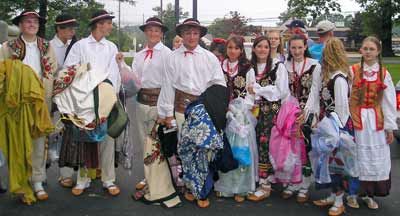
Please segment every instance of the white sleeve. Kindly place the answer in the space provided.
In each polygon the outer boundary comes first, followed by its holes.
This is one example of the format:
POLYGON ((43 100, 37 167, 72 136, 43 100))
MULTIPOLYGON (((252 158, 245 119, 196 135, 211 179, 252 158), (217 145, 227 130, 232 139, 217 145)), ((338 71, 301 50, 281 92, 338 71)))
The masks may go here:
POLYGON ((116 60, 117 48, 115 47, 116 48, 112 50, 113 53, 111 58, 107 69, 109 73, 108 77, 107 77, 113 84, 114 89, 117 94, 120 90, 121 82, 121 77, 119 68, 116 60))
MULTIPOLYGON (((213 74, 210 81, 208 81, 207 86, 207 88, 213 85, 221 85, 226 87, 226 83, 223 71, 220 63, 218 59, 213 54, 211 58, 207 58, 210 60, 210 72, 211 70, 213 74)), ((206 63, 207 65, 207 62, 206 63)))
POLYGON ((274 85, 270 85, 263 87, 257 84, 255 84, 255 86, 254 90, 256 94, 256 96, 261 96, 268 100, 269 101, 276 101, 284 99, 288 96, 289 92, 288 79, 288 74, 285 67, 284 68, 283 64, 278 64, 278 69, 276 73, 277 77, 276 78, 276 84, 274 85))
POLYGON ((87 62, 82 62, 82 58, 80 50, 81 43, 78 42, 73 45, 64 62, 63 68, 74 65, 86 63, 87 62))
POLYGON ((342 77, 338 77, 335 81, 334 86, 335 107, 335 111, 338 115, 342 125, 345 125, 350 115, 349 104, 349 99, 348 97, 349 89, 348 85, 347 80, 342 77))
POLYGON ((383 93, 382 106, 384 118, 384 129, 394 130, 398 129, 396 122, 397 115, 396 104, 396 93, 394 85, 390 74, 387 70, 386 75, 386 76, 384 80, 384 83, 386 86, 383 93))
POLYGON ((320 92, 322 83, 321 74, 321 68, 320 64, 317 64, 313 72, 312 77, 312 84, 309 97, 307 101, 304 109, 306 117, 305 119, 309 119, 308 118, 311 113, 319 115, 320 111, 320 92))
POLYGON ((253 68, 251 68, 246 74, 246 89, 245 104, 251 107, 254 105, 255 100, 254 96, 249 93, 248 90, 249 85, 256 83, 255 82, 255 72, 253 68))
POLYGON ((164 81, 162 84, 161 90, 157 103, 157 108, 158 114, 161 118, 170 117, 174 116, 174 107, 175 93, 175 89, 173 86, 174 80, 174 73, 177 73, 174 69, 173 60, 173 56, 172 56, 165 61, 167 61, 165 69, 164 77, 164 81))

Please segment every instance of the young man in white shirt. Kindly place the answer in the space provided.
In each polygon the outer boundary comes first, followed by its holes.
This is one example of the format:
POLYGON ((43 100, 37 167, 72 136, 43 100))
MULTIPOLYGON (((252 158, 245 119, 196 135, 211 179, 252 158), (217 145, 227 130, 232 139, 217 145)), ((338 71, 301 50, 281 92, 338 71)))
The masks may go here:
MULTIPOLYGON (((0 61, 10 58, 15 59, 20 59, 25 64, 31 67, 35 71, 42 82, 45 89, 45 99, 49 110, 51 110, 51 104, 54 77, 56 77, 57 63, 53 50, 49 42, 37 36, 39 28, 39 23, 46 22, 45 18, 39 16, 39 14, 33 11, 24 11, 12 20, 12 24, 19 26, 21 34, 18 38, 5 42, 1 48, 0 53, 0 61)), ((33 140, 32 165, 32 173, 31 180, 36 198, 39 200, 48 200, 48 195, 43 187, 43 182, 46 181, 46 149, 46 137, 41 137, 33 140)), ((34 200, 29 200, 25 198, 21 200, 27 204, 31 204, 34 200)))
POLYGON ((57 15, 55 22, 55 29, 56 33, 52 40, 50 42, 55 52, 57 58, 58 68, 59 70, 62 69, 66 57, 66 53, 67 49, 71 43, 72 38, 76 35, 75 34, 76 29, 79 25, 76 19, 71 16, 72 15, 66 14, 62 14, 58 16, 57 15))
MULTIPOLYGON (((57 66, 58 70, 62 70, 66 56, 67 48, 71 45, 71 41, 75 34, 76 29, 79 25, 76 19, 71 16, 72 15, 66 14, 62 14, 57 16, 55 20, 55 29, 56 33, 50 43, 55 52, 57 60, 57 66)), ((61 186, 69 188, 73 186, 72 176, 74 172, 72 168, 68 167, 60 167, 60 176, 58 180, 61 186)))
MULTIPOLYGON (((79 64, 84 64, 89 63, 91 70, 85 73, 97 73, 92 76, 87 86, 82 86, 82 91, 88 92, 93 91, 93 88, 103 82, 105 77, 111 82, 116 94, 120 91, 121 79, 118 66, 116 60, 116 55, 118 50, 115 44, 107 40, 105 37, 109 36, 112 30, 112 19, 115 17, 103 10, 99 10, 93 14, 90 21, 91 33, 88 37, 81 40, 73 45, 64 63, 64 67, 73 66, 79 64)), ((115 183, 115 169, 114 165, 115 157, 114 152, 115 146, 113 138, 107 136, 104 141, 99 143, 99 163, 101 171, 101 180, 105 189, 107 189, 108 193, 113 196, 117 196, 120 192, 119 188, 115 183)), ((73 195, 78 196, 82 194, 86 188, 90 187, 91 180, 88 175, 87 170, 83 175, 79 174, 77 176, 77 184, 72 190, 73 195)), ((73 97, 79 98, 79 94, 73 97)), ((82 118, 86 118, 88 115, 88 114, 82 118)))
MULTIPOLYGON (((184 110, 189 103, 195 100, 209 87, 215 84, 226 86, 224 75, 219 61, 215 55, 209 51, 203 48, 199 44, 200 38, 204 36, 207 32, 207 28, 200 25, 199 21, 190 17, 176 27, 176 34, 183 38, 183 46, 173 51, 167 63, 167 68, 157 105, 159 118, 159 122, 164 122, 169 127, 171 127, 171 121, 175 118, 177 123, 179 129, 184 121, 184 110)), ((209 200, 197 200, 198 206, 203 208, 209 206, 209 200)), ((184 197, 192 202, 195 198, 192 194, 186 193, 184 197)))
MULTIPOLYGON (((145 33, 147 46, 136 54, 132 66, 132 72, 138 80, 139 90, 137 97, 136 112, 135 116, 138 130, 139 139, 144 149, 144 166, 145 180, 136 185, 136 189, 141 190, 132 197, 135 199, 139 199, 149 204, 153 203, 158 203, 164 205, 169 208, 178 206, 181 202, 179 196, 177 195, 171 180, 171 174, 165 157, 161 153, 160 145, 154 145, 155 141, 151 136, 153 130, 157 120, 157 102, 161 89, 163 78, 165 75, 166 63, 171 51, 161 42, 163 35, 168 29, 159 18, 153 17, 146 20, 146 23, 139 27, 145 33)), ((118 61, 123 62, 121 55, 118 61)))

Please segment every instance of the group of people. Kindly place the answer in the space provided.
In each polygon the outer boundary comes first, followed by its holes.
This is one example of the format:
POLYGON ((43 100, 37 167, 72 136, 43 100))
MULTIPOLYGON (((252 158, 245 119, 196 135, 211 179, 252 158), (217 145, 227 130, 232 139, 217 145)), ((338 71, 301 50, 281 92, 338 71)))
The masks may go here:
POLYGON ((347 190, 347 206, 358 208, 358 195, 372 209, 379 208, 374 196, 385 196, 389 194, 391 165, 389 144, 393 142, 393 130, 397 129, 395 90, 390 74, 380 61, 381 43, 377 38, 371 36, 364 39, 360 51, 362 56, 359 63, 349 66, 343 43, 332 34, 336 26, 327 20, 316 25, 320 41, 314 42, 307 37, 304 22, 293 20, 288 27, 291 34, 285 51, 280 31, 271 31, 265 36, 259 36, 253 41, 251 59, 247 59, 242 36, 232 35, 226 39, 214 39, 209 51, 198 44, 208 31, 197 19, 190 18, 177 25, 172 52, 162 41, 164 33, 170 30, 159 18, 151 17, 140 28, 146 36, 145 48, 135 54, 132 65, 128 66, 114 44, 105 38, 112 32, 112 15, 103 10, 94 13, 90 21, 91 35, 71 44, 77 24, 77 20, 66 14, 58 16, 55 23, 56 34, 50 42, 36 36, 39 24, 46 21, 34 11, 24 11, 12 21, 20 28, 21 36, 3 43, 0 54, 0 108, 0 148, 8 160, 11 192, 23 194, 22 201, 27 204, 49 198, 42 184, 46 179, 46 137, 52 133, 57 119, 53 113, 57 109, 64 128, 59 132, 62 145, 59 162, 60 170, 59 183, 65 187, 72 187, 72 195, 80 196, 98 174, 110 195, 115 196, 121 192, 115 181, 114 137, 107 135, 108 116, 119 99, 118 94, 125 83, 132 82, 137 90, 135 108, 136 139, 143 148, 144 179, 136 184, 136 193, 132 195, 132 199, 169 208, 182 206, 180 194, 189 201, 195 201, 200 208, 210 206, 209 196, 214 190, 217 197, 231 197, 238 202, 248 200, 257 202, 268 198, 276 184, 283 184, 282 199, 288 199, 295 196, 298 203, 309 201, 311 183, 315 183, 317 189, 332 188, 329 197, 312 202, 318 206, 330 206, 329 215, 342 215, 345 211, 343 199, 347 190), (76 182, 71 178, 78 169, 76 182), (23 82, 28 85, 20 90, 23 82))

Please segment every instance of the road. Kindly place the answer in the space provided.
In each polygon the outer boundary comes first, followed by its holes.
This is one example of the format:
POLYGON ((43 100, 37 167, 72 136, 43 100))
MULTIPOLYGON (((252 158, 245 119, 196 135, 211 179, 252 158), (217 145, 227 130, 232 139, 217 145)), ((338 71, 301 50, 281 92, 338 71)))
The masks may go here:
MULTIPOLYGON (((135 161, 131 174, 122 168, 118 168, 117 173, 117 183, 120 187, 122 191, 120 196, 114 198, 109 196, 106 192, 101 189, 101 182, 97 179, 88 190, 80 197, 74 197, 71 193, 70 189, 66 189, 59 186, 57 182, 58 172, 56 164, 49 168, 47 190, 51 199, 37 203, 32 206, 25 206, 18 202, 16 197, 6 194, 0 195, 0 216, 10 216, 14 215, 23 216, 100 216, 104 215, 107 216, 156 216, 160 215, 169 216, 181 216, 214 215, 218 216, 269 215, 295 216, 304 215, 310 216, 319 215, 327 215, 327 208, 321 208, 313 206, 311 202, 304 204, 299 204, 293 199, 286 201, 282 200, 279 196, 279 191, 273 191, 271 197, 265 201, 257 203, 246 201, 240 204, 236 203, 231 199, 217 199, 212 195, 210 208, 204 209, 198 208, 195 204, 184 201, 184 205, 180 208, 174 209, 165 209, 159 206, 148 206, 141 203, 133 201, 130 197, 134 190, 134 184, 143 177, 142 148, 138 145, 135 149, 135 161)), ((377 199, 380 206, 379 210, 370 210, 360 201, 361 209, 356 210, 347 208, 347 215, 395 215, 400 214, 400 144, 396 142, 391 145, 392 151, 392 186, 391 195, 387 197, 377 199)), ((315 200, 327 195, 329 191, 318 191, 312 190, 310 199, 315 200)), ((0 177, 6 175, 6 171, 3 167, 0 171, 0 177)), ((128 106, 131 108, 132 104, 128 106)))

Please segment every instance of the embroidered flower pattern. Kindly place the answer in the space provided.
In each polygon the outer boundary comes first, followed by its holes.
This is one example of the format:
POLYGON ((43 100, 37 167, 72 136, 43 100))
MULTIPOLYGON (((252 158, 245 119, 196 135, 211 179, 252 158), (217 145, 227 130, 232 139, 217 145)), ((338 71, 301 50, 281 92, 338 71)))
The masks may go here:
POLYGON ((54 86, 53 95, 55 95, 63 91, 64 90, 71 84, 77 73, 77 66, 74 65, 74 66, 67 67, 67 68, 59 72, 59 76, 54 82, 54 86))
POLYGON ((246 86, 246 82, 245 79, 241 76, 237 76, 234 81, 234 85, 239 88, 244 88, 246 86))

